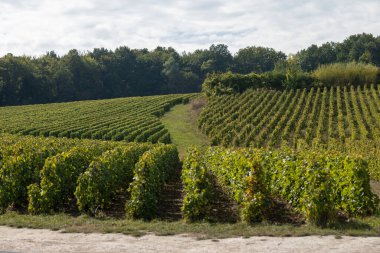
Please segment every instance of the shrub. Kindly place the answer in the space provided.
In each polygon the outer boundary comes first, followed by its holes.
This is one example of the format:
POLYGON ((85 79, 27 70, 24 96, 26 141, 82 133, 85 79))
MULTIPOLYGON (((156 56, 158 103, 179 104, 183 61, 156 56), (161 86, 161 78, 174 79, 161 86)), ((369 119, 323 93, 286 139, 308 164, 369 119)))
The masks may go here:
POLYGON ((266 179, 265 171, 262 164, 262 160, 260 156, 261 151, 257 149, 254 153, 247 149, 236 149, 214 148, 210 148, 205 152, 204 159, 204 163, 211 173, 215 175, 218 183, 226 188, 229 195, 239 206, 240 217, 243 222, 254 222, 262 220, 268 203, 269 195, 266 179))
POLYGON ((59 152, 60 150, 65 149, 65 144, 51 139, 43 142, 38 138, 29 138, 19 142, 13 149, 7 156, 2 158, 2 165, 0 171, 0 209, 2 211, 10 205, 14 205, 17 207, 23 206, 27 201, 27 186, 39 180, 39 173, 41 168, 42 168, 46 158, 59 152))
POLYGON ((119 192, 125 192, 128 188, 133 179, 133 170, 141 155, 152 146, 148 144, 131 144, 130 146, 124 147, 118 147, 104 153, 90 164, 88 169, 79 177, 75 193, 79 210, 89 212, 95 214, 96 210, 110 207, 113 197, 119 192))
POLYGON ((335 221, 338 214, 343 214, 348 217, 353 217, 373 213, 377 211, 378 207, 378 198, 371 192, 369 180, 368 165, 361 158, 348 157, 335 153, 319 151, 308 151, 295 153, 285 152, 272 153, 268 161, 270 172, 272 176, 272 192, 280 195, 294 207, 303 213, 308 221, 323 226, 335 221))
POLYGON ((66 205, 68 205, 73 198, 77 180, 79 176, 83 173, 91 162, 93 158, 101 154, 107 147, 103 145, 95 145, 91 146, 75 147, 70 150, 48 158, 45 163, 41 171, 41 182, 39 187, 38 184, 29 187, 29 202, 28 211, 31 213, 48 212, 61 209, 66 205), (40 188, 40 194, 39 196, 36 189, 40 188))
POLYGON ((235 200, 239 207, 241 220, 247 222, 259 221, 264 218, 270 200, 274 197, 279 197, 286 201, 298 211, 304 215, 307 221, 320 226, 324 226, 335 221, 339 214, 349 218, 377 213, 379 206, 379 198, 371 192, 367 162, 358 157, 347 156, 331 151, 309 150, 296 152, 288 150, 270 152, 256 149, 229 149, 218 147, 210 148, 201 155, 194 151, 190 151, 184 163, 183 178, 188 180, 184 190, 186 194, 183 211, 185 217, 195 218, 203 217, 208 207, 208 197, 199 193, 212 191, 208 182, 207 172, 216 176, 217 182, 223 186, 231 199, 235 200))
POLYGON ((178 150, 172 145, 161 145, 144 153, 135 167, 134 179, 129 188, 131 196, 130 200, 126 203, 126 213, 129 218, 146 219, 151 219, 155 217, 157 210, 161 194, 165 183, 179 166, 178 150))
POLYGON ((230 72, 224 73, 217 73, 209 74, 204 81, 202 85, 202 91, 208 96, 215 94, 230 94, 236 92, 242 92, 249 88, 262 88, 264 84, 261 75, 253 73, 244 75, 242 74, 237 74, 230 72))
POLYGON ((352 62, 350 63, 337 63, 325 65, 322 65, 317 69, 313 72, 313 76, 317 79, 320 85, 326 86, 351 85, 355 85, 355 86, 367 84, 375 84, 380 82, 380 72, 379 68, 373 65, 361 63, 352 62))
POLYGON ((253 89, 262 88, 274 89, 295 88, 300 88, 307 87, 311 86, 314 81, 313 77, 309 73, 305 72, 301 72, 289 77, 286 73, 274 72, 267 72, 260 74, 253 73, 247 74, 237 74, 230 72, 209 74, 202 85, 202 90, 207 96, 211 96, 217 94, 226 94, 241 93, 248 89, 253 88, 253 89))
POLYGON ((185 194, 183 202, 182 211, 185 221, 193 221, 197 220, 208 219, 211 213, 211 200, 214 196, 214 192, 212 176, 209 170, 205 165, 201 154, 199 150, 195 148, 190 148, 187 152, 183 164, 181 177, 183 185, 183 190, 185 194))
POLYGON ((171 143, 171 139, 170 134, 171 133, 167 132, 165 133, 159 138, 158 138, 157 142, 160 143, 168 144, 171 143))

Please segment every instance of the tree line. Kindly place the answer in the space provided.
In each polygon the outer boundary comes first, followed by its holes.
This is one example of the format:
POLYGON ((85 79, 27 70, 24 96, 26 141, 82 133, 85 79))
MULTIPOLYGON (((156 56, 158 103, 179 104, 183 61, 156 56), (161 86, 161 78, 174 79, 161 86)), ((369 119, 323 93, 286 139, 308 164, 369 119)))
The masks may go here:
POLYGON ((98 48, 82 53, 74 49, 61 56, 52 51, 39 57, 6 55, 0 58, 0 105, 12 105, 69 101, 134 96, 152 95, 174 93, 187 93, 200 91, 202 82, 208 74, 230 71, 242 74, 253 73, 263 73, 286 66, 295 66, 303 71, 312 71, 322 64, 341 62, 362 62, 380 66, 380 36, 376 37, 371 34, 364 33, 347 37, 343 42, 328 42, 320 46, 312 45, 291 56, 271 48, 252 46, 241 49, 234 55, 230 52, 227 45, 222 44, 212 45, 207 49, 199 49, 192 52, 179 53, 171 47, 158 47, 154 50, 142 49, 133 49, 123 46, 113 50, 98 48))

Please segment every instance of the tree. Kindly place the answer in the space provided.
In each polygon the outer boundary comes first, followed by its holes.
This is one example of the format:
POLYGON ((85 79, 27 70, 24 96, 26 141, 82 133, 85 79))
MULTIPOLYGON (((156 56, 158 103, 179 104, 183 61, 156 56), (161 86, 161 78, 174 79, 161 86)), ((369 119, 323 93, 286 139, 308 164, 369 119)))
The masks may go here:
POLYGON ((253 72, 257 73, 261 73, 274 70, 275 63, 281 60, 286 60, 286 55, 280 51, 278 52, 271 48, 259 47, 247 47, 243 49, 240 49, 237 53, 234 58, 234 68, 233 68, 235 72, 245 74, 253 72))
POLYGON ((208 50, 200 50, 198 49, 193 52, 189 53, 184 52, 181 58, 181 65, 182 65, 189 70, 186 71, 190 71, 198 75, 202 80, 205 76, 205 66, 202 70, 202 65, 209 60, 210 60, 210 56, 208 52, 208 50))
POLYGON ((168 80, 168 90, 178 92, 179 90, 177 86, 176 88, 177 85, 180 81, 181 77, 181 73, 179 68, 179 64, 178 64, 173 56, 169 56, 171 57, 163 64, 163 68, 162 73, 168 80))
POLYGON ((209 60, 212 60, 213 70, 213 71, 224 72, 228 70, 231 66, 233 61, 233 58, 229 50, 228 51, 228 46, 223 44, 218 44, 216 45, 212 44, 209 49, 209 53, 210 57, 209 60))
POLYGON ((370 60, 371 61, 366 63, 371 63, 380 66, 380 48, 379 37, 376 38, 371 34, 362 33, 364 34, 351 35, 341 43, 338 43, 336 48, 337 54, 337 62, 350 62, 354 61, 358 62, 361 58, 367 61, 370 60), (369 54, 371 56, 369 60, 369 54))
POLYGON ((340 43, 330 42, 320 45, 312 45, 287 59, 285 53, 269 48, 252 46, 240 49, 233 57, 225 44, 213 44, 208 48, 180 54, 170 47, 158 47, 153 50, 143 49, 131 49, 125 46, 121 46, 113 51, 105 48, 96 48, 89 52, 79 52, 74 49, 59 57, 53 50, 39 57, 17 56, 10 54, 0 57, 0 105, 8 105, 105 98, 150 95, 180 92, 195 92, 200 91, 201 83, 209 73, 232 71, 244 74, 252 72, 261 73, 274 70, 276 72, 263 74, 269 76, 273 75, 285 79, 286 73, 289 80, 296 78, 297 86, 303 85, 309 81, 306 74, 300 70, 311 72, 323 64, 339 62, 356 62, 369 63, 380 67, 380 36, 376 37, 371 34, 364 33, 350 36, 340 43))
POLYGON ((319 47, 316 45, 312 45, 306 49, 302 50, 296 54, 299 60, 301 68, 306 71, 311 71, 317 69, 319 65, 328 64, 336 61, 337 56, 336 55, 336 44, 331 42, 328 42, 319 47))
POLYGON ((16 57, 11 54, 9 54, 0 59, 0 79, 2 82, 2 91, 0 95, 2 104, 7 104, 13 105, 20 104, 27 104, 32 102, 39 90, 38 83, 34 75, 33 71, 34 65, 30 62, 33 60, 29 57, 24 56, 20 57, 16 57))

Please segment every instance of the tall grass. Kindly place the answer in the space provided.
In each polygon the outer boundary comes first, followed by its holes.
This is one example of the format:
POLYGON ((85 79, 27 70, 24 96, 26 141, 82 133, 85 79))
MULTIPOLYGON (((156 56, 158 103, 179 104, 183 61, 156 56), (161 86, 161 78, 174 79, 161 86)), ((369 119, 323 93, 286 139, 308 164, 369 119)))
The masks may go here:
POLYGON ((348 84, 352 85, 375 84, 380 82, 380 69, 374 65, 354 62, 348 63, 337 63, 325 65, 322 65, 317 69, 313 72, 313 77, 317 80, 320 86, 329 86, 348 85, 348 84))

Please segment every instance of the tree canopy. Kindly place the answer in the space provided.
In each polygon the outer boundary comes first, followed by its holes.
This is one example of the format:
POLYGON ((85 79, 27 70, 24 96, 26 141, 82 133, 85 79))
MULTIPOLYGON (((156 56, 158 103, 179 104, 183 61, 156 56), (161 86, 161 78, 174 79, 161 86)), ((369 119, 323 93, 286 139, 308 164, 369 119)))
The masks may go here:
POLYGON ((274 49, 256 46, 250 46, 239 50, 233 55, 225 44, 213 44, 207 49, 200 49, 190 52, 178 53, 174 48, 158 47, 153 50, 143 49, 134 49, 124 46, 111 50, 103 48, 97 48, 87 52, 79 52, 74 49, 61 57, 54 52, 49 52, 39 57, 6 55, 0 58, 0 105, 11 105, 68 101, 132 96, 155 95, 160 94, 197 92, 201 90, 201 84, 208 74, 230 71, 236 73, 245 74, 253 72, 260 73, 281 69, 285 72, 289 72, 289 62, 299 65, 301 71, 313 71, 321 65, 338 62, 354 62, 370 63, 376 66, 380 66, 380 36, 376 37, 366 33, 351 36, 339 43, 329 42, 320 46, 314 45, 300 51, 291 57, 287 57, 285 53, 274 49))

